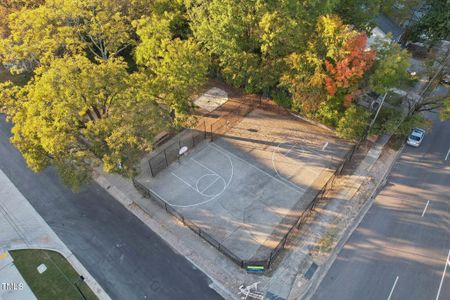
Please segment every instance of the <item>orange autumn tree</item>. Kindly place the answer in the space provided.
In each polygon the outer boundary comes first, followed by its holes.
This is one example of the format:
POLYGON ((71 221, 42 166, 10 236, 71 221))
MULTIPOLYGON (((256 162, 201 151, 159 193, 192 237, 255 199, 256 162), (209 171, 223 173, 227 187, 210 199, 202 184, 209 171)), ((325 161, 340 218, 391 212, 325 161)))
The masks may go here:
POLYGON ((346 24, 336 15, 325 15, 318 18, 315 30, 309 39, 307 49, 303 52, 290 54, 286 61, 289 69, 281 79, 281 85, 287 87, 291 93, 294 107, 307 114, 313 114, 321 107, 323 102, 333 101, 336 97, 340 98, 344 97, 344 109, 348 108, 358 91, 358 84, 373 64, 376 55, 375 51, 366 49, 367 41, 366 34, 355 30, 350 26, 346 24))
POLYGON ((325 66, 327 73, 325 80, 325 87, 329 96, 335 96, 338 90, 345 94, 343 104, 345 108, 349 108, 353 99, 359 93, 358 86, 359 81, 363 78, 367 71, 372 67, 376 54, 374 50, 367 49, 367 35, 362 32, 349 39, 346 43, 343 50, 345 54, 342 58, 335 60, 328 58, 325 59, 325 66))
POLYGON ((367 124, 370 113, 352 103, 353 99, 359 92, 359 87, 375 60, 376 52, 367 48, 367 36, 346 24, 336 15, 323 15, 318 18, 314 32, 310 37, 307 43, 308 47, 304 52, 291 53, 286 60, 288 68, 281 79, 281 85, 287 88, 292 96, 292 108, 329 126, 335 127, 339 136, 352 139, 359 136, 367 124))

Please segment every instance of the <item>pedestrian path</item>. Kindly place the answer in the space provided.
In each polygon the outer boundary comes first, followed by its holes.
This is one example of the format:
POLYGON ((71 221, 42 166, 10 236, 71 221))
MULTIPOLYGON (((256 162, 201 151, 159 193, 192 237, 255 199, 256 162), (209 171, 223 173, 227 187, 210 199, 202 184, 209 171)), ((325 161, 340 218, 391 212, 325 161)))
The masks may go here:
MULTIPOLYGON (((101 287, 82 265, 33 207, 14 185, 4 173, 0 169, 0 255, 5 255, 9 250, 26 249, 46 249, 56 251, 63 255, 72 265, 77 272, 84 277, 87 284, 100 299, 109 299, 109 297, 101 287)), ((9 275, 13 276, 15 268, 12 261, 7 266, 5 261, 5 275, 0 272, 0 286, 3 282, 3 276, 9 275)), ((6 299, 29 299, 20 296, 22 291, 19 290, 15 292, 11 291, 6 299), (11 298, 16 296, 20 298, 11 298)), ((0 299, 4 300, 3 295, 0 299)))
POLYGON ((15 266, 11 257, 8 252, 0 252, 0 299, 5 300, 32 300, 37 299, 15 266))

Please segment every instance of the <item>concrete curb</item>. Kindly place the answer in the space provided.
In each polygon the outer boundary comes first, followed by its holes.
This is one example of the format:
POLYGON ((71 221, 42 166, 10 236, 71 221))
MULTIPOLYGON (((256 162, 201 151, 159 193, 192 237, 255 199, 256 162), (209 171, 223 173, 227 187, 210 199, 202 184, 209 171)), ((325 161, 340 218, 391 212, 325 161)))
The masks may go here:
POLYGON ((155 221, 151 219, 146 211, 142 208, 136 203, 126 197, 119 189, 115 188, 109 188, 113 185, 102 175, 99 173, 93 179, 115 199, 120 203, 130 212, 142 222, 151 230, 161 237, 164 241, 168 243, 173 250, 181 255, 186 259, 194 266, 208 277, 211 282, 209 286, 221 295, 224 299, 229 300, 238 300, 239 298, 234 295, 219 282, 209 275, 202 267, 197 264, 188 256, 183 254, 179 250, 172 246, 171 242, 167 240, 167 237, 162 234, 160 230, 155 230, 155 221), (123 196, 126 200, 120 200, 123 196), (118 190, 120 193, 116 194, 118 190))
POLYGON ((52 251, 56 252, 60 254, 66 259, 79 275, 81 275, 85 278, 85 282, 97 297, 101 300, 112 300, 109 296, 97 282, 71 251, 66 248, 67 251, 62 251, 62 250, 50 247, 45 247, 32 245, 28 246, 25 245, 24 247, 12 247, 6 251, 23 250, 45 250, 52 251))
POLYGON ((347 228, 331 254, 330 257, 325 264, 321 266, 314 276, 318 279, 314 281, 303 295, 302 299, 309 300, 315 293, 337 257, 340 252, 349 239, 350 237, 360 224, 372 205, 376 195, 377 195, 381 188, 385 184, 389 174, 403 152, 406 144, 403 144, 395 156, 391 164, 384 174, 381 180, 375 188, 364 205, 361 209, 357 218, 357 221, 347 228))
POLYGON ((93 277, 81 263, 73 253, 69 253, 71 254, 65 258, 69 261, 69 262, 80 275, 83 275, 84 278, 86 283, 100 300, 112 300, 109 296, 93 277))
POLYGON ((111 299, 103 289, 75 256, 43 218, 36 210, 26 198, 9 179, 0 169, 0 174, 3 176, 8 187, 10 187, 11 195, 18 197, 17 203, 21 203, 22 209, 26 209, 23 206, 27 206, 28 218, 33 219, 37 222, 32 224, 38 227, 40 231, 40 236, 45 238, 48 242, 37 240, 34 236, 32 241, 23 233, 28 230, 17 217, 10 213, 8 208, 4 207, 0 204, 3 214, 11 221, 10 225, 16 227, 17 234, 23 242, 19 243, 9 244, 0 248, 7 251, 25 249, 41 249, 54 251, 59 253, 68 260, 68 261, 78 273, 84 277, 87 284, 98 298, 102 300, 107 300, 111 299))

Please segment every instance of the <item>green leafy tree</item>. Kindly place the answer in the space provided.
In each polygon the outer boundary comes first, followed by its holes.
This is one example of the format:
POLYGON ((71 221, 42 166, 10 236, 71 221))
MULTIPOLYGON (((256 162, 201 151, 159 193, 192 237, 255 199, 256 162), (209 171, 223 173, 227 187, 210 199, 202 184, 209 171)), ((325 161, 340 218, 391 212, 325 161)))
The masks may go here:
POLYGON ((7 37, 0 41, 0 60, 4 63, 13 64, 16 72, 29 72, 41 65, 49 65, 54 59, 69 55, 85 54, 102 59, 118 56, 135 43, 135 32, 131 24, 139 11, 145 11, 141 1, 85 0, 48 0, 34 5, 26 6, 22 9, 8 12, 6 18, 7 37))
POLYGON ((341 0, 339 4, 335 8, 334 12, 340 16, 344 22, 344 23, 353 25, 358 30, 365 31, 369 34, 375 25, 373 21, 375 16, 379 14, 381 8, 382 0, 341 0))
POLYGON ((13 71, 18 72, 30 72, 41 63, 48 64, 62 53, 76 54, 82 52, 82 43, 76 36, 73 28, 67 25, 64 14, 61 10, 56 10, 46 6, 42 5, 35 8, 26 8, 13 12, 8 15, 8 25, 9 35, 5 38, 0 40, 0 61, 13 64, 13 71))
POLYGON ((38 172, 50 165, 55 166, 64 181, 76 190, 89 179, 93 168, 101 161, 106 171, 113 171, 132 176, 134 167, 142 152, 151 149, 152 138, 167 124, 167 111, 160 107, 157 101, 140 88, 141 79, 136 75, 128 75, 124 61, 112 59, 95 64, 80 55, 72 58, 55 59, 47 69, 38 68, 36 77, 22 89, 12 88, 3 93, 1 109, 13 122, 12 141, 22 154, 31 169, 38 172))
POLYGON ((416 24, 414 24, 411 30, 411 38, 414 40, 419 40, 424 38, 428 40, 433 44, 439 40, 444 40, 450 38, 450 2, 446 0, 426 0, 426 7, 428 8, 424 16, 422 16, 416 24))
POLYGON ((382 94, 397 86, 408 78, 408 74, 407 70, 410 65, 410 56, 408 52, 401 48, 399 44, 386 40, 377 40, 374 47, 377 51, 377 55, 374 66, 370 75, 369 82, 369 87, 376 92, 382 94))
POLYGON ((285 56, 292 52, 306 49, 308 36, 313 28, 317 17, 332 10, 337 1, 326 0, 316 1, 280 1, 270 1, 252 0, 248 1, 222 0, 203 1, 199 0, 185 1, 194 37, 206 47, 222 74, 228 82, 252 92, 266 91, 277 86, 281 74, 286 70, 285 56))
POLYGON ((107 59, 118 55, 133 43, 132 35, 133 31, 130 17, 122 13, 123 7, 121 1, 79 0, 71 0, 76 2, 68 7, 75 10, 68 12, 72 15, 71 19, 75 20, 74 26, 80 39, 84 41, 91 54, 102 59, 107 59))
POLYGON ((442 120, 450 120, 450 97, 446 97, 448 98, 443 101, 443 106, 440 112, 440 116, 442 120))
POLYGON ((382 4, 382 8, 381 9, 383 13, 384 13, 398 24, 402 24, 412 19, 413 9, 420 8, 423 4, 425 0, 384 0, 382 4))
POLYGON ((153 15, 134 22, 140 41, 136 48, 135 54, 137 63, 144 67, 144 71, 148 78, 148 82, 146 85, 151 92, 178 114, 183 114, 189 112, 191 108, 190 96, 206 82, 206 78, 209 61, 207 55, 204 54, 197 43, 191 37, 185 40, 175 37, 178 33, 170 31, 173 18, 177 16, 169 13, 162 16, 158 15, 153 15))
POLYGON ((363 108, 353 105, 346 110, 343 116, 339 121, 339 123, 336 129, 339 136, 346 139, 354 139, 359 138, 363 136, 366 130, 371 113, 363 108))

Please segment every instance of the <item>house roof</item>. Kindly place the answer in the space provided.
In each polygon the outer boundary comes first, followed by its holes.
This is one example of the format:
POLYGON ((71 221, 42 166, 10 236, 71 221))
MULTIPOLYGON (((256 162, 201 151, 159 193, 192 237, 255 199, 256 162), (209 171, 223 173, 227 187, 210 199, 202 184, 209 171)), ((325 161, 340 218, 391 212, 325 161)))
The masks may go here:
POLYGON ((391 34, 392 32, 393 40, 398 41, 399 41, 404 31, 404 29, 402 28, 388 17, 384 14, 381 14, 375 18, 375 23, 379 29, 385 33, 386 34, 390 32, 391 34))

